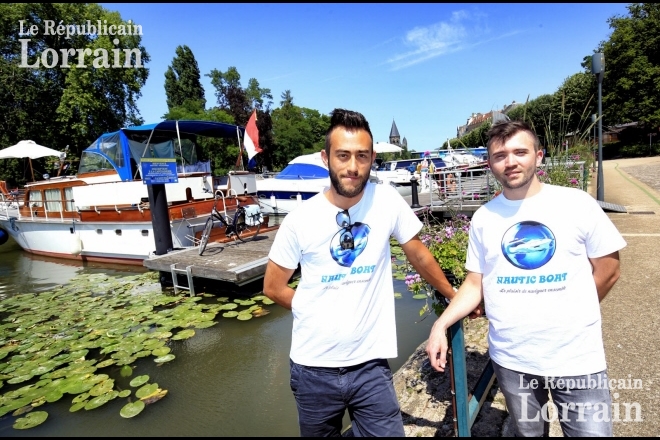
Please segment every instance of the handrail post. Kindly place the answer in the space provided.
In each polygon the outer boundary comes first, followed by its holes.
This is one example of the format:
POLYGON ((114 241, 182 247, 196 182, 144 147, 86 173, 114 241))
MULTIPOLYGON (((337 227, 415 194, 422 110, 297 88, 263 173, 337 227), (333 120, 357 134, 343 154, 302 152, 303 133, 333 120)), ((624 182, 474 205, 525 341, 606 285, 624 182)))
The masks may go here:
POLYGON ((451 350, 450 365, 452 384, 452 390, 454 401, 454 417, 456 433, 458 437, 470 437, 467 375, 463 324, 461 319, 451 326, 448 330, 448 339, 450 343, 451 350))
POLYGON ((412 201, 411 208, 418 208, 422 207, 419 204, 418 197, 417 184, 417 180, 415 176, 414 176, 410 179, 411 183, 412 197, 412 201))

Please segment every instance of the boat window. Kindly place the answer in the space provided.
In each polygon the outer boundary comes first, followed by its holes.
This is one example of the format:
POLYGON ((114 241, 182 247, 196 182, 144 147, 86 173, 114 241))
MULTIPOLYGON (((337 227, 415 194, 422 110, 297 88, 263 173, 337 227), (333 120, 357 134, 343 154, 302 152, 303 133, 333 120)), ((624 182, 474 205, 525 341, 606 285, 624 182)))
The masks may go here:
POLYGON ((60 212, 62 209, 61 197, 61 193, 60 189, 47 189, 44 191, 46 200, 46 210, 53 212, 60 212))
POLYGON ((78 172, 80 174, 89 172, 93 172, 103 170, 113 170, 115 169, 111 163, 107 159, 101 155, 96 153, 87 151, 83 151, 81 155, 80 165, 78 172))
POLYGON ((73 198, 73 189, 70 187, 68 187, 64 189, 65 193, 66 207, 66 211, 75 211, 75 206, 73 198))
POLYGON ((34 190, 30 190, 29 193, 29 201, 30 207, 35 207, 35 208, 43 206, 42 197, 41 191, 34 190))

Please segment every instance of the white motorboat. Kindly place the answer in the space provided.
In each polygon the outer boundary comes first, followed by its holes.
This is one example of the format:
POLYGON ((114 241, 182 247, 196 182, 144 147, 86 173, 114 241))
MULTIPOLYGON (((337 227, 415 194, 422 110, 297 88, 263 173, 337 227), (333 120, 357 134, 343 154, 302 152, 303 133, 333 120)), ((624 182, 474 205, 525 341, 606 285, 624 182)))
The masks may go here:
POLYGON ((156 250, 147 183, 141 176, 154 171, 155 164, 174 165, 171 158, 177 157, 176 170, 170 170, 173 181, 164 183, 173 249, 190 247, 196 244, 213 205, 215 193, 224 200, 219 209, 230 210, 240 204, 257 204, 254 174, 240 172, 229 176, 229 182, 221 186, 215 184, 208 162, 197 161, 195 136, 222 137, 240 137, 244 127, 208 121, 163 121, 156 124, 121 129, 116 132, 103 134, 81 154, 80 166, 76 175, 56 177, 26 184, 23 204, 16 209, 0 209, 0 228, 7 233, 27 252, 59 258, 141 265, 143 260, 156 250), (253 196, 248 192, 250 176, 253 196))

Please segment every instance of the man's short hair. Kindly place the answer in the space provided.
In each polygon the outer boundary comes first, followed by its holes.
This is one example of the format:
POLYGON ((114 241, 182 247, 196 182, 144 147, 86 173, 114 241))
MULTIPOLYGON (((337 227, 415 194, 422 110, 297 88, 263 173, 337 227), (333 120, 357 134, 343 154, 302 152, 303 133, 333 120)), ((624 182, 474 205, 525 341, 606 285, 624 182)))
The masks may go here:
POLYGON ((325 145, 326 154, 330 154, 330 136, 333 130, 338 127, 342 127, 349 132, 354 132, 358 130, 363 130, 367 132, 372 140, 371 147, 373 152, 373 138, 368 121, 361 113, 339 108, 335 108, 330 115, 331 116, 330 125, 326 132, 325 145))
POLYGON ((533 138, 535 152, 540 150, 540 142, 536 134, 529 124, 523 121, 517 120, 511 120, 509 121, 504 121, 494 124, 487 133, 488 140, 487 145, 488 152, 490 155, 490 146, 495 143, 499 144, 503 144, 518 133, 522 131, 526 132, 533 138))

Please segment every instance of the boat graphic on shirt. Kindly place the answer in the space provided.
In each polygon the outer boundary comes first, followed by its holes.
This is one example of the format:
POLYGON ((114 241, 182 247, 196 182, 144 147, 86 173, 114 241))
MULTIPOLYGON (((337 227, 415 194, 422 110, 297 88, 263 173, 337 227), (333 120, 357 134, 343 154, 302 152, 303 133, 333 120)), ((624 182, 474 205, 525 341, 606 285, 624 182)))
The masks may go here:
POLYGON ((330 252, 332 257, 340 266, 347 267, 351 267, 355 260, 363 251, 366 247, 368 242, 368 236, 371 229, 367 224, 357 222, 347 227, 340 229, 332 238, 330 242, 330 252), (353 249, 349 245, 351 235, 353 242, 353 249))

